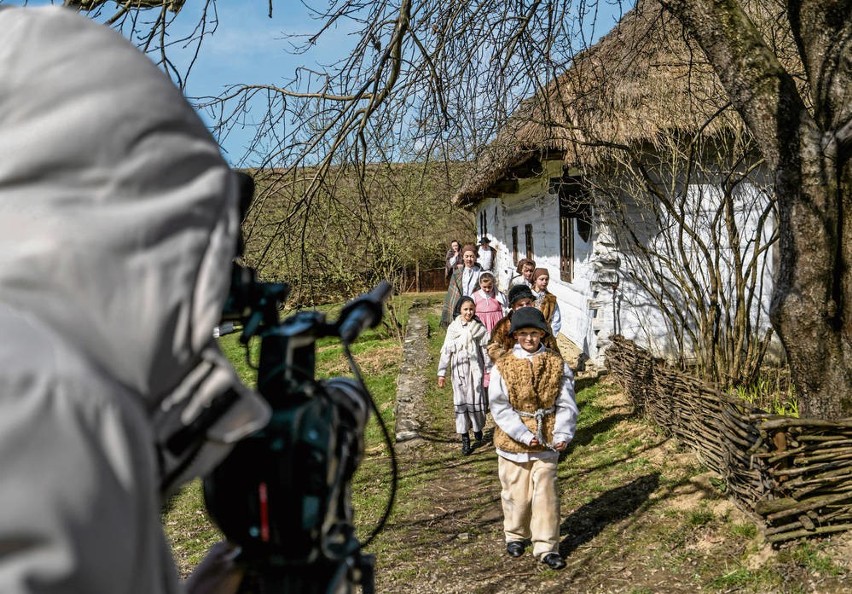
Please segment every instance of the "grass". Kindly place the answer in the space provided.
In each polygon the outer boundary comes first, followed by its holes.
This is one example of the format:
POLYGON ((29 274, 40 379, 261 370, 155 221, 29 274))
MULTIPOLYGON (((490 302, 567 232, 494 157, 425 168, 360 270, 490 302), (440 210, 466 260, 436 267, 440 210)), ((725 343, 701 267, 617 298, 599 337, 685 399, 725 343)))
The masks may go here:
POLYGON ((753 383, 746 386, 735 386, 729 390, 729 394, 751 405, 773 414, 784 416, 799 417, 798 399, 794 388, 788 377, 777 370, 772 371, 768 370, 753 383))

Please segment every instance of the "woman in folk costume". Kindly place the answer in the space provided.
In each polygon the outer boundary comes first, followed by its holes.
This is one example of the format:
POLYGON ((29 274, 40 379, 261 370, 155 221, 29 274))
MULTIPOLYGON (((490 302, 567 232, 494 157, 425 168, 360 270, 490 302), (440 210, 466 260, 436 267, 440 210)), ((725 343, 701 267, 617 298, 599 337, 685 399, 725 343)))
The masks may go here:
POLYGON ((473 452, 468 431, 473 430, 476 445, 480 445, 483 438, 483 429, 486 420, 487 394, 483 384, 483 378, 491 366, 486 350, 488 335, 484 325, 476 318, 474 300, 469 297, 463 297, 459 300, 456 319, 449 325, 441 351, 437 374, 439 389, 444 387, 448 370, 450 371, 455 414, 456 432, 461 435, 462 454, 467 455, 473 452))
POLYGON ((509 309, 507 300, 503 294, 496 290, 495 284, 496 280, 493 273, 487 271, 480 273, 479 282, 480 289, 473 294, 476 310, 476 314, 490 334, 495 325, 505 316, 509 309))
POLYGON ((478 251, 475 246, 468 244, 463 247, 461 251, 463 266, 455 268, 450 279, 442 310, 442 315, 440 323, 441 327, 446 328, 455 319, 453 315, 460 297, 473 295, 479 288, 478 279, 482 269, 477 263, 478 251))
POLYGON ((551 327, 553 336, 557 335, 561 327, 561 316, 556 297, 551 293, 547 289, 549 282, 549 272, 544 268, 535 268, 533 275, 533 284, 532 291, 535 297, 534 306, 542 312, 549 326, 551 327))

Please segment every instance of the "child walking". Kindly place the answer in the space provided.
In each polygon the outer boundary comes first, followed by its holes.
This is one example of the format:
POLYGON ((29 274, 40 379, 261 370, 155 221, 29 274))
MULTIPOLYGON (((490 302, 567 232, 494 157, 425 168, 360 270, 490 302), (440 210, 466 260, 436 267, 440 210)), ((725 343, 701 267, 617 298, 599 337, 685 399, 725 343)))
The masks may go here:
POLYGON ((492 370, 489 391, 490 409, 496 425, 494 440, 497 453, 507 555, 520 557, 531 539, 533 556, 552 569, 563 569, 566 563, 558 553, 560 517, 556 480, 559 452, 565 450, 575 433, 578 410, 574 397, 573 373, 562 358, 542 345, 542 339, 551 332, 542 313, 534 307, 523 307, 513 312, 510 331, 516 342, 512 351, 499 359, 492 370))
POLYGON ((444 388, 448 368, 451 373, 451 381, 455 414, 456 432, 461 435, 462 455, 468 455, 473 451, 468 431, 473 430, 476 445, 481 445, 486 418, 487 396, 483 384, 484 375, 489 370, 490 364, 486 351, 488 334, 484 326, 475 316, 475 304, 471 297, 462 297, 457 307, 458 314, 449 326, 441 351, 437 375, 439 388, 444 388))
POLYGON ((482 322, 489 334, 496 325, 506 314, 509 308, 505 296, 496 289, 496 280, 493 272, 485 271, 480 274, 479 279, 479 290, 473 294, 477 316, 482 322))

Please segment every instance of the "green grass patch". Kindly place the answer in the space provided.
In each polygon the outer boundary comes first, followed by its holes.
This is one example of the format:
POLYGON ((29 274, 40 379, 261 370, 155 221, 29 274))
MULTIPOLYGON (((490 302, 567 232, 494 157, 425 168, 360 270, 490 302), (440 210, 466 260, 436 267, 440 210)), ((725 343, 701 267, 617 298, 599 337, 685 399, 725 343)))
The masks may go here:
POLYGON ((810 572, 814 572, 824 576, 839 575, 842 573, 842 568, 838 567, 829 557, 820 550, 819 546, 813 543, 805 541, 796 544, 786 553, 795 562, 810 572))
MULTIPOLYGON (((630 407, 615 385, 605 380, 578 382, 577 400, 580 410, 577 435, 558 469, 562 523, 562 549, 568 549, 569 571, 549 574, 543 591, 615 591, 639 594, 662 591, 671 583, 672 591, 803 592, 815 583, 840 583, 845 575, 842 561, 819 541, 800 543, 769 551, 757 528, 745 515, 723 503, 725 495, 721 479, 707 479, 707 469, 648 420, 630 415, 630 407)), ((437 389, 435 367, 444 336, 437 313, 427 313, 430 332, 427 343, 419 346, 429 352, 434 365, 425 371, 425 412, 421 420, 423 443, 405 451, 396 503, 387 528, 367 549, 378 557, 378 591, 399 592, 411 587, 453 592, 458 583, 473 594, 494 591, 495 585, 516 577, 518 564, 509 565, 503 552, 499 485, 494 449, 488 446, 468 457, 461 457, 454 430, 451 388, 437 389), (467 577, 480 571, 502 581, 479 584, 467 577), (475 493, 465 490, 475 484, 475 493)), ((362 541, 372 532, 386 507, 391 483, 389 456, 374 416, 365 433, 365 455, 352 484, 357 535, 362 541)), ((394 427, 396 384, 402 350, 392 328, 382 327, 366 332, 352 349, 384 422, 394 427)), ((193 567, 219 535, 204 514, 198 482, 191 484, 172 501, 164 519, 182 570, 193 567)), ((348 375, 348 366, 335 339, 324 339, 317 342, 317 377, 348 375)), ((219 341, 247 383, 254 383, 253 370, 241 365, 243 350, 233 335, 219 341)), ((396 314, 407 323, 409 309, 400 307, 396 314)))

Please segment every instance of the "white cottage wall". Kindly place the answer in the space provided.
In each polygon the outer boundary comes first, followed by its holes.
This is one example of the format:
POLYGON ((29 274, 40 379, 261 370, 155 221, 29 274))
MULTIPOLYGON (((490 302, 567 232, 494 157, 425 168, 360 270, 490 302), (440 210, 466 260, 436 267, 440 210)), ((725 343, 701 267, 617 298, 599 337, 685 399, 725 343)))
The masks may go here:
MULTIPOLYGON (((672 280, 676 276, 684 276, 686 269, 705 291, 710 285, 705 255, 694 241, 702 241, 718 268, 723 298, 731 305, 734 301, 736 275, 732 249, 724 232, 711 236, 712 221, 717 215, 722 196, 720 188, 721 180, 705 179, 685 187, 677 187, 674 191, 685 192, 688 206, 685 211, 689 226, 697 235, 697 240, 678 240, 677 235, 679 227, 663 213, 651 217, 627 195, 622 197, 623 216, 630 221, 632 233, 652 251, 660 254, 659 261, 675 261, 675 269, 667 274, 664 265, 657 266, 672 283, 666 304, 672 312, 683 312, 694 305, 694 299, 672 280)), ((655 286, 659 285, 661 277, 648 277, 645 260, 633 256, 623 247, 618 251, 622 257, 620 291, 621 300, 618 311, 621 333, 658 356, 674 358, 684 353, 688 358, 696 346, 690 342, 688 335, 681 332, 682 346, 677 344, 676 333, 657 301, 636 280, 641 279, 655 286)), ((772 250, 767 250, 766 246, 774 229, 772 216, 768 216, 760 235, 760 243, 755 243, 759 219, 766 216, 770 198, 767 194, 768 182, 754 171, 752 182, 744 181, 738 185, 734 192, 736 226, 742 243, 739 256, 744 263, 754 259, 755 295, 748 312, 753 326, 762 333, 770 327, 768 312, 772 289, 772 250), (761 253, 755 256, 756 245, 760 246, 761 253)), ((780 357, 780 345, 776 342, 771 350, 780 357)))
MULTIPOLYGON (((620 230, 609 226, 616 221, 596 219, 589 241, 583 241, 574 227, 574 275, 570 283, 560 278, 560 229, 558 195, 549 193, 549 179, 562 176, 562 162, 548 161, 541 176, 520 180, 518 192, 501 194, 480 203, 478 215, 483 216, 492 245, 497 249, 496 273, 500 290, 506 292, 515 273, 517 261, 512 257, 512 227, 518 227, 518 259, 526 257, 525 225, 533 225, 533 256, 537 266, 549 269, 551 280, 549 289, 557 297, 562 317, 562 333, 575 344, 597 365, 603 365, 604 352, 613 334, 620 334, 661 356, 673 356, 679 351, 674 332, 658 303, 638 282, 630 270, 636 263, 619 242, 620 230)), ((675 229, 639 205, 627 195, 620 199, 623 217, 631 222, 633 232, 649 243, 660 240, 661 228, 675 229)), ((754 235, 756 217, 762 213, 754 209, 755 205, 766 204, 759 175, 753 183, 743 183, 735 190, 742 237, 754 235)), ((771 295, 771 252, 766 252, 758 269, 760 297, 752 308, 752 319, 759 328, 769 328, 767 310, 771 295)), ((705 179, 689 186, 687 192, 696 209, 696 217, 713 215, 719 193, 714 180, 705 179)), ((709 225, 696 224, 696 228, 708 232, 709 225)), ((769 225, 764 232, 764 242, 773 229, 769 225)), ((753 249, 753 244, 745 243, 743 250, 753 249)), ((700 256, 695 255, 696 266, 700 266, 700 256)))
POLYGON ((596 265, 598 255, 593 251, 595 230, 587 243, 574 231, 574 277, 570 283, 560 279, 560 229, 558 195, 548 193, 549 178, 562 176, 562 162, 552 161, 547 163, 546 170, 540 177, 522 180, 517 193, 504 193, 493 199, 487 199, 479 204, 478 217, 485 216, 492 247, 497 249, 497 266, 498 288, 508 292, 509 283, 516 273, 517 261, 512 258, 512 228, 517 226, 518 240, 518 259, 526 257, 527 249, 524 230, 526 225, 533 225, 533 258, 538 266, 548 269, 550 276, 549 290, 557 297, 562 319, 561 333, 578 346, 589 358, 597 359, 597 335, 604 320, 613 320, 605 313, 611 310, 605 296, 592 284, 600 267, 596 265), (590 311, 590 305, 600 307, 600 311, 590 311))

